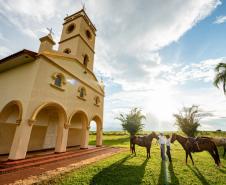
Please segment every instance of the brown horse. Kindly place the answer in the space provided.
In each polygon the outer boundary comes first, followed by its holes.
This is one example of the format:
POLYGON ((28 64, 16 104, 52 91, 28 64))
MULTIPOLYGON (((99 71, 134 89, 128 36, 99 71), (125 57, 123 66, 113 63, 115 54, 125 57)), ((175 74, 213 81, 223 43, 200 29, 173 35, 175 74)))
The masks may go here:
POLYGON ((194 162, 192 157, 191 152, 197 152, 208 151, 213 158, 215 162, 219 167, 220 163, 220 160, 217 148, 213 141, 212 141, 209 139, 204 137, 200 137, 196 139, 194 138, 188 138, 178 135, 174 133, 173 135, 172 133, 171 143, 172 143, 176 140, 181 144, 184 149, 186 153, 186 165, 187 163, 188 154, 192 162, 194 166, 194 162))
POLYGON ((146 147, 147 154, 147 158, 150 158, 150 153, 151 145, 153 138, 159 139, 158 138, 158 137, 155 132, 152 132, 152 133, 146 136, 131 136, 130 139, 130 149, 133 155, 134 153, 136 157, 135 144, 136 144, 143 147, 146 147))
POLYGON ((214 137, 210 138, 212 137, 206 137, 212 140, 215 144, 217 147, 223 146, 222 147, 224 148, 224 152, 223 157, 225 156, 226 152, 226 138, 218 137, 214 137))

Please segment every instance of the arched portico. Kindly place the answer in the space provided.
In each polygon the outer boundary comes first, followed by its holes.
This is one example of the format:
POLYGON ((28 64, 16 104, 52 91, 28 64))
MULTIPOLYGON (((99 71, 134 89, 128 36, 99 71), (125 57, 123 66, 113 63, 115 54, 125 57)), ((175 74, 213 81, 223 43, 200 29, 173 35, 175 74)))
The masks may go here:
POLYGON ((68 139, 67 146, 80 146, 80 148, 87 148, 88 146, 88 117, 86 113, 84 111, 80 110, 71 114, 71 115, 68 122, 69 123, 68 127, 69 127, 68 135, 68 139))
POLYGON ((67 122, 67 115, 65 110, 63 106, 57 103, 53 102, 49 102, 41 105, 35 110, 30 119, 29 122, 32 127, 30 138, 28 146, 28 151, 40 150, 45 149, 51 148, 55 148, 55 152, 62 152, 66 151, 66 145, 68 130, 64 128, 67 122))
POLYGON ((21 121, 23 112, 22 104, 21 102, 17 100, 12 100, 14 101, 11 101, 4 106, 0 113, 0 154, 8 154, 10 151, 13 140, 17 126, 21 121))
POLYGON ((90 123, 91 125, 91 122, 95 122, 96 124, 96 146, 102 146, 102 136, 103 134, 102 121, 100 117, 96 115, 97 116, 95 116, 92 118, 90 123))

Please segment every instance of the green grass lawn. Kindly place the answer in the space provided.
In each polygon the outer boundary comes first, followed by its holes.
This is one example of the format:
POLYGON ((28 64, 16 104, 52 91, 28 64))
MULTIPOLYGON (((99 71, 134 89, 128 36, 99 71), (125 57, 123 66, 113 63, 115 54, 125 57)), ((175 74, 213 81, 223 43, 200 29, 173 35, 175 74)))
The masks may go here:
MULTIPOLYGON (((129 140, 127 135, 104 135, 104 145, 124 147, 128 148, 128 151, 123 152, 115 155, 103 160, 81 168, 53 179, 47 182, 43 182, 42 184, 57 184, 74 185, 78 184, 105 185, 109 185, 113 184, 120 185, 155 184, 171 184, 190 185, 192 184, 197 185, 201 184, 202 185, 226 184, 226 157, 222 158, 223 149, 219 148, 221 160, 223 166, 220 168, 216 167, 213 160, 207 152, 197 153, 193 154, 195 166, 192 166, 190 159, 188 165, 185 164, 185 152, 177 142, 171 146, 172 150, 171 151, 173 163, 171 165, 167 162, 161 163, 159 146, 155 144, 157 140, 153 140, 151 152, 151 159, 147 160, 145 149, 140 147, 136 147, 137 153, 136 157, 131 156, 129 151, 129 140)), ((95 136, 91 136, 90 144, 94 144, 95 136)))

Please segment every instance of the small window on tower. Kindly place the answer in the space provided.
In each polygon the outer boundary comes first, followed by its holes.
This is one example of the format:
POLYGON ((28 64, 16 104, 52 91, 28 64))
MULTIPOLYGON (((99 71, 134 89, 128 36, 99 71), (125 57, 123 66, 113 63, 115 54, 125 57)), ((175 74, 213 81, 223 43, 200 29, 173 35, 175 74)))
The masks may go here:
POLYGON ((86 35, 88 39, 92 39, 92 35, 90 31, 88 30, 86 30, 86 35))
POLYGON ((89 60, 88 55, 84 55, 83 64, 86 68, 87 68, 89 60))
POLYGON ((97 95, 94 99, 94 105, 99 106, 100 106, 100 99, 97 95))
POLYGON ((86 89, 84 87, 80 87, 78 90, 78 98, 83 99, 81 100, 85 100, 86 93, 86 89))
POLYGON ((64 53, 69 54, 71 53, 71 50, 68 48, 67 47, 64 51, 64 53))
POLYGON ((70 24, 67 28, 67 32, 68 34, 72 32, 75 28, 75 24, 70 24))

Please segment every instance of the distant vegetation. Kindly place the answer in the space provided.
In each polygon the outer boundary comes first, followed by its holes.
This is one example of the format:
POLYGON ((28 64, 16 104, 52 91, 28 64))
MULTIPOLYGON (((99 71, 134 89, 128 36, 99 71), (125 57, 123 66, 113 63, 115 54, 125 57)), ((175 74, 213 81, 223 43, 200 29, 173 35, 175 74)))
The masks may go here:
POLYGON ((195 105, 190 106, 192 107, 183 107, 182 110, 180 110, 178 114, 174 114, 175 120, 176 118, 176 123, 175 123, 182 132, 186 135, 190 137, 194 137, 196 134, 200 125, 200 121, 203 117, 210 116, 211 114, 203 112, 199 109, 199 106, 195 105))
POLYGON ((121 123, 123 130, 128 132, 130 135, 134 135, 138 133, 138 132, 143 130, 144 125, 142 124, 142 120, 147 118, 142 114, 141 110, 137 108, 133 108, 128 114, 120 114, 118 117, 114 118, 122 122, 121 123))

